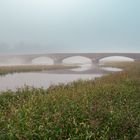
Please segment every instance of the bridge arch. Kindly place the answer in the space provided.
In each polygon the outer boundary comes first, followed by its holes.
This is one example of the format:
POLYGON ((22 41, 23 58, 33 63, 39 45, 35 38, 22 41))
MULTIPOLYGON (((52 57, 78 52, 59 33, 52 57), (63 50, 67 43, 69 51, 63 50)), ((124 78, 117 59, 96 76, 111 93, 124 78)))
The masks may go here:
POLYGON ((52 58, 45 56, 39 56, 41 57, 36 57, 31 60, 32 65, 33 64, 37 64, 38 66, 38 64, 47 65, 53 65, 54 64, 54 60, 52 58))
POLYGON ((55 54, 39 54, 23 55, 16 55, 4 56, 0 56, 1 60, 1 62, 3 62, 7 60, 8 59, 12 59, 14 57, 22 59, 24 62, 24 64, 32 64, 32 60, 40 57, 48 57, 52 59, 53 59, 55 65, 56 64, 62 64, 63 59, 65 59, 69 57, 80 56, 82 56, 88 58, 92 60, 92 63, 98 64, 100 60, 100 59, 108 57, 119 56, 132 58, 136 61, 139 61, 140 59, 140 53, 57 53, 55 54))
POLYGON ((82 56, 80 56, 76 55, 78 56, 73 56, 64 58, 62 61, 62 63, 67 64, 79 64, 88 63, 92 63, 92 60, 90 58, 82 56))
POLYGON ((136 60, 130 57, 124 56, 116 56, 112 55, 112 56, 103 57, 98 60, 100 62, 98 63, 111 62, 133 62, 136 60))

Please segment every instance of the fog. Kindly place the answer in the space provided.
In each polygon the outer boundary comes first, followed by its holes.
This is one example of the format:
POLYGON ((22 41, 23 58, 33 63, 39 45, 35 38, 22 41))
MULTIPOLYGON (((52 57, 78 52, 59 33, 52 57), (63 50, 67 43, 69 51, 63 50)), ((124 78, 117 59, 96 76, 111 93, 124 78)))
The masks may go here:
POLYGON ((0 3, 0 53, 37 53, 76 52, 140 52, 140 42, 139 38, 140 34, 140 20, 139 16, 140 10, 140 1, 136 0, 82 0, 16 0, 1 0, 0 3))

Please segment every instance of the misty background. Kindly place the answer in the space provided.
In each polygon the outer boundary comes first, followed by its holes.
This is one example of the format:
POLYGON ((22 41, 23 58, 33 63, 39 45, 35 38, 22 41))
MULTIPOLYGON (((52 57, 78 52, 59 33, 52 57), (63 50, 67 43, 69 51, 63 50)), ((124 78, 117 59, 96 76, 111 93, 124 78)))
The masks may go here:
POLYGON ((46 53, 69 52, 140 52, 140 0, 23 0, 0 0, 0 54, 19 53, 46 53))

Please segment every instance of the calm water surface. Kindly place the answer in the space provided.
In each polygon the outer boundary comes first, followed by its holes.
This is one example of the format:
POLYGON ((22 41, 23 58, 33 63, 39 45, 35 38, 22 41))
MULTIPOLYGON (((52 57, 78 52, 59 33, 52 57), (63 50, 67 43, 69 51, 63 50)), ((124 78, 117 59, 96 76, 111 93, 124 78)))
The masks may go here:
POLYGON ((12 90, 16 90, 18 88, 24 87, 25 85, 32 86, 38 88, 42 87, 46 89, 51 85, 57 85, 61 83, 67 84, 66 83, 78 80, 86 80, 95 79, 96 77, 100 77, 107 73, 105 72, 108 71, 108 73, 112 71, 114 72, 117 71, 121 71, 121 69, 113 68, 102 68, 95 65, 87 64, 82 64, 80 68, 71 69, 65 70, 60 70, 44 72, 37 72, 19 73, 9 74, 0 77, 0 91, 4 91, 8 89, 12 90))
POLYGON ((103 75, 99 74, 56 74, 42 73, 40 72, 36 73, 31 72, 33 73, 21 73, 9 74, 5 76, 0 77, 0 91, 4 91, 8 89, 15 90, 20 87, 24 87, 24 85, 26 85, 36 87, 40 87, 47 88, 51 85, 57 85, 61 83, 66 83, 74 81, 80 79, 86 80, 87 79, 94 79, 96 77, 100 77, 103 75))

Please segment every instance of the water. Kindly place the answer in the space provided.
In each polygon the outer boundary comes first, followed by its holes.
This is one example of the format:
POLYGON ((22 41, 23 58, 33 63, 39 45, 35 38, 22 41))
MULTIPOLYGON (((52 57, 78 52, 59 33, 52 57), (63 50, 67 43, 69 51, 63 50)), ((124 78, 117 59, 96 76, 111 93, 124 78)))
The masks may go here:
MULTIPOLYGON (((0 77, 0 91, 5 91, 9 89, 14 91, 15 90, 18 88, 24 87, 25 85, 32 86, 37 88, 41 88, 42 87, 46 89, 51 85, 57 85, 61 83, 65 83, 64 84, 74 81, 79 80, 89 80, 97 78, 95 77, 100 77, 104 75, 103 71, 102 73, 100 73, 94 72, 94 65, 93 67, 92 65, 91 70, 93 70, 93 72, 91 73, 88 72, 89 68, 89 66, 88 64, 86 69, 85 65, 83 69, 83 66, 80 68, 68 70, 60 70, 45 72, 35 72, 19 73, 9 74, 0 77), (83 70, 85 70, 85 74, 84 72, 83 70), (61 71, 63 72, 60 72, 61 71), (84 73, 81 73, 82 72, 84 73)), ((107 67, 105 69, 104 67, 100 69, 104 69, 106 71, 111 71, 115 72, 120 71, 123 69, 107 67)))
MULTIPOLYGON (((105 73, 122 71, 122 69, 109 67, 103 67, 103 65, 101 65, 93 64, 91 60, 84 57, 77 56, 75 57, 70 57, 66 59, 64 59, 63 63, 66 64, 77 64, 80 66, 77 68, 65 70, 57 70, 45 72, 37 72, 19 73, 9 74, 5 76, 0 77, 0 91, 4 91, 8 89, 12 90, 16 90, 18 88, 24 87, 25 85, 32 86, 38 88, 42 87, 46 89, 51 85, 57 85, 61 83, 63 83, 65 84, 69 82, 75 81, 80 79, 85 80, 95 79, 96 77, 100 77, 104 75, 105 73)), ((34 62, 38 64, 42 64, 42 62, 46 64, 46 63, 53 64, 51 59, 44 57, 39 57, 41 58, 34 59, 33 63, 34 62)), ((17 60, 13 63, 18 62, 16 64, 21 63, 21 60, 15 58, 14 60, 17 60)), ((10 64, 12 65, 11 61, 13 62, 13 60, 9 60, 8 61, 8 62, 4 64, 10 64)))
POLYGON ((9 74, 5 76, 0 77, 0 91, 4 91, 8 89, 15 90, 20 87, 24 87, 26 85, 35 87, 39 88, 42 87, 46 89, 51 85, 57 85, 61 83, 66 83, 74 81, 80 79, 86 80, 89 79, 94 79, 96 77, 100 77, 103 75, 99 74, 53 74, 37 72, 32 72, 30 73, 21 73, 9 74))
POLYGON ((63 65, 64 64, 68 65, 66 64, 70 65, 77 65, 80 67, 78 68, 73 69, 71 70, 77 72, 90 70, 93 64, 92 65, 92 60, 88 58, 80 56, 72 56, 74 57, 69 57, 64 59, 63 61, 63 65))
POLYGON ((116 72, 123 71, 123 69, 111 67, 102 67, 103 70, 107 71, 116 72))
POLYGON ((92 66, 92 64, 82 64, 78 66, 80 67, 79 68, 75 68, 71 70, 73 71, 77 71, 77 72, 90 70, 92 66))

